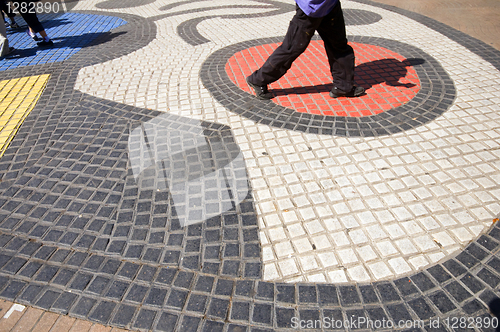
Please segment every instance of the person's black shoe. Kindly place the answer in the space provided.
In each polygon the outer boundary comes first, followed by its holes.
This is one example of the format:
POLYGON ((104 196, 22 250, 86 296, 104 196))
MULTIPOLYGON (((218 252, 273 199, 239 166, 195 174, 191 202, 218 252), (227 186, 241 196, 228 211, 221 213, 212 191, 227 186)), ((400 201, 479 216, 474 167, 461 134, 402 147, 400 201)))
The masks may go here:
POLYGON ((9 49, 6 54, 5 53, 2 57, 1 55, 0 58, 2 58, 2 59, 8 55, 12 54, 16 49, 13 47, 9 47, 9 49))
POLYGON ((53 46, 53 41, 51 40, 47 41, 43 40, 43 41, 37 43, 38 46, 41 47, 49 47, 53 46))
POLYGON ((273 98, 273 94, 272 93, 268 91, 268 89, 267 85, 263 86, 259 86, 254 84, 249 81, 248 76, 246 80, 246 81, 249 86, 254 90, 256 97, 262 100, 268 100, 273 98))
POLYGON ((366 90, 362 87, 356 86, 353 86, 351 90, 349 92, 345 92, 335 87, 331 90, 329 94, 331 98, 348 97, 357 97, 363 95, 365 91, 366 90))

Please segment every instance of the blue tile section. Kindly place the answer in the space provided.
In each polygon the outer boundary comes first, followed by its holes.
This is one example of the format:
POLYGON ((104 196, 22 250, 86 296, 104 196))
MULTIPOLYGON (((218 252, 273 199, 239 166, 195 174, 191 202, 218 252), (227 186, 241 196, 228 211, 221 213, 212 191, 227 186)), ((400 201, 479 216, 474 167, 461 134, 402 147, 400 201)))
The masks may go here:
POLYGON ((49 48, 41 48, 26 34, 27 26, 20 16, 16 16, 16 21, 20 24, 21 28, 16 30, 10 30, 8 33, 9 44, 16 48, 16 52, 0 61, 0 71, 3 71, 20 67, 58 62, 66 60, 91 42, 100 35, 128 23, 119 17, 98 15, 74 13, 69 12, 62 14, 45 14, 39 15, 39 19, 43 25, 47 33, 54 43, 54 46, 49 48))

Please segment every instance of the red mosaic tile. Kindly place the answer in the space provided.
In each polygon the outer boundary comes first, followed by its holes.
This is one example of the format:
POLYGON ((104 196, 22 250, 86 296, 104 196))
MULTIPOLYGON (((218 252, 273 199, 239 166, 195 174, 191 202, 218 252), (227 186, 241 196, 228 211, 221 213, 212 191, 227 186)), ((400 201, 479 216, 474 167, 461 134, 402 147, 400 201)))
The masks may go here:
MULTIPOLYGON (((375 115, 387 110, 403 105, 412 99, 420 89, 420 81, 416 72, 405 58, 397 53, 382 47, 367 44, 355 43, 350 43, 356 53, 356 73, 355 78, 356 84, 366 88, 366 94, 357 98, 344 98, 332 99, 328 94, 332 87, 330 72, 322 41, 311 41, 307 50, 299 57, 286 75, 278 81, 271 84, 269 88, 275 95, 272 101, 282 106, 293 109, 299 112, 307 112, 311 114, 358 117, 375 115)), ((261 66, 272 52, 280 44, 267 44, 243 50, 233 55, 226 64, 226 72, 233 83, 246 92, 252 93, 246 82, 246 77, 261 66)))

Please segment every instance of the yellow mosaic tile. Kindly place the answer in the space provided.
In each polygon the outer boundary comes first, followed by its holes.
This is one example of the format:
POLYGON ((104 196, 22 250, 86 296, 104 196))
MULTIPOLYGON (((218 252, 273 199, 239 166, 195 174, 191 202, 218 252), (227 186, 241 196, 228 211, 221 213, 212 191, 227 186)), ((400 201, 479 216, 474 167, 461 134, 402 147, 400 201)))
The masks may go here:
POLYGON ((0 81, 0 157, 2 156, 24 120, 35 106, 50 76, 49 74, 25 77, 9 80, 0 81))

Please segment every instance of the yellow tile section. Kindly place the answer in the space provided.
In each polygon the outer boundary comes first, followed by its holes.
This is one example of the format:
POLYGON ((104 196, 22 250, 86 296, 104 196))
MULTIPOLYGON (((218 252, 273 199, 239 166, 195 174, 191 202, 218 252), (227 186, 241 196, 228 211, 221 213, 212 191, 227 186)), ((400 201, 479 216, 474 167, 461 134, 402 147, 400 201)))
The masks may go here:
POLYGON ((0 157, 2 156, 24 120, 34 107, 43 91, 50 76, 51 75, 44 75, 32 76, 8 80, 0 81, 0 157))

